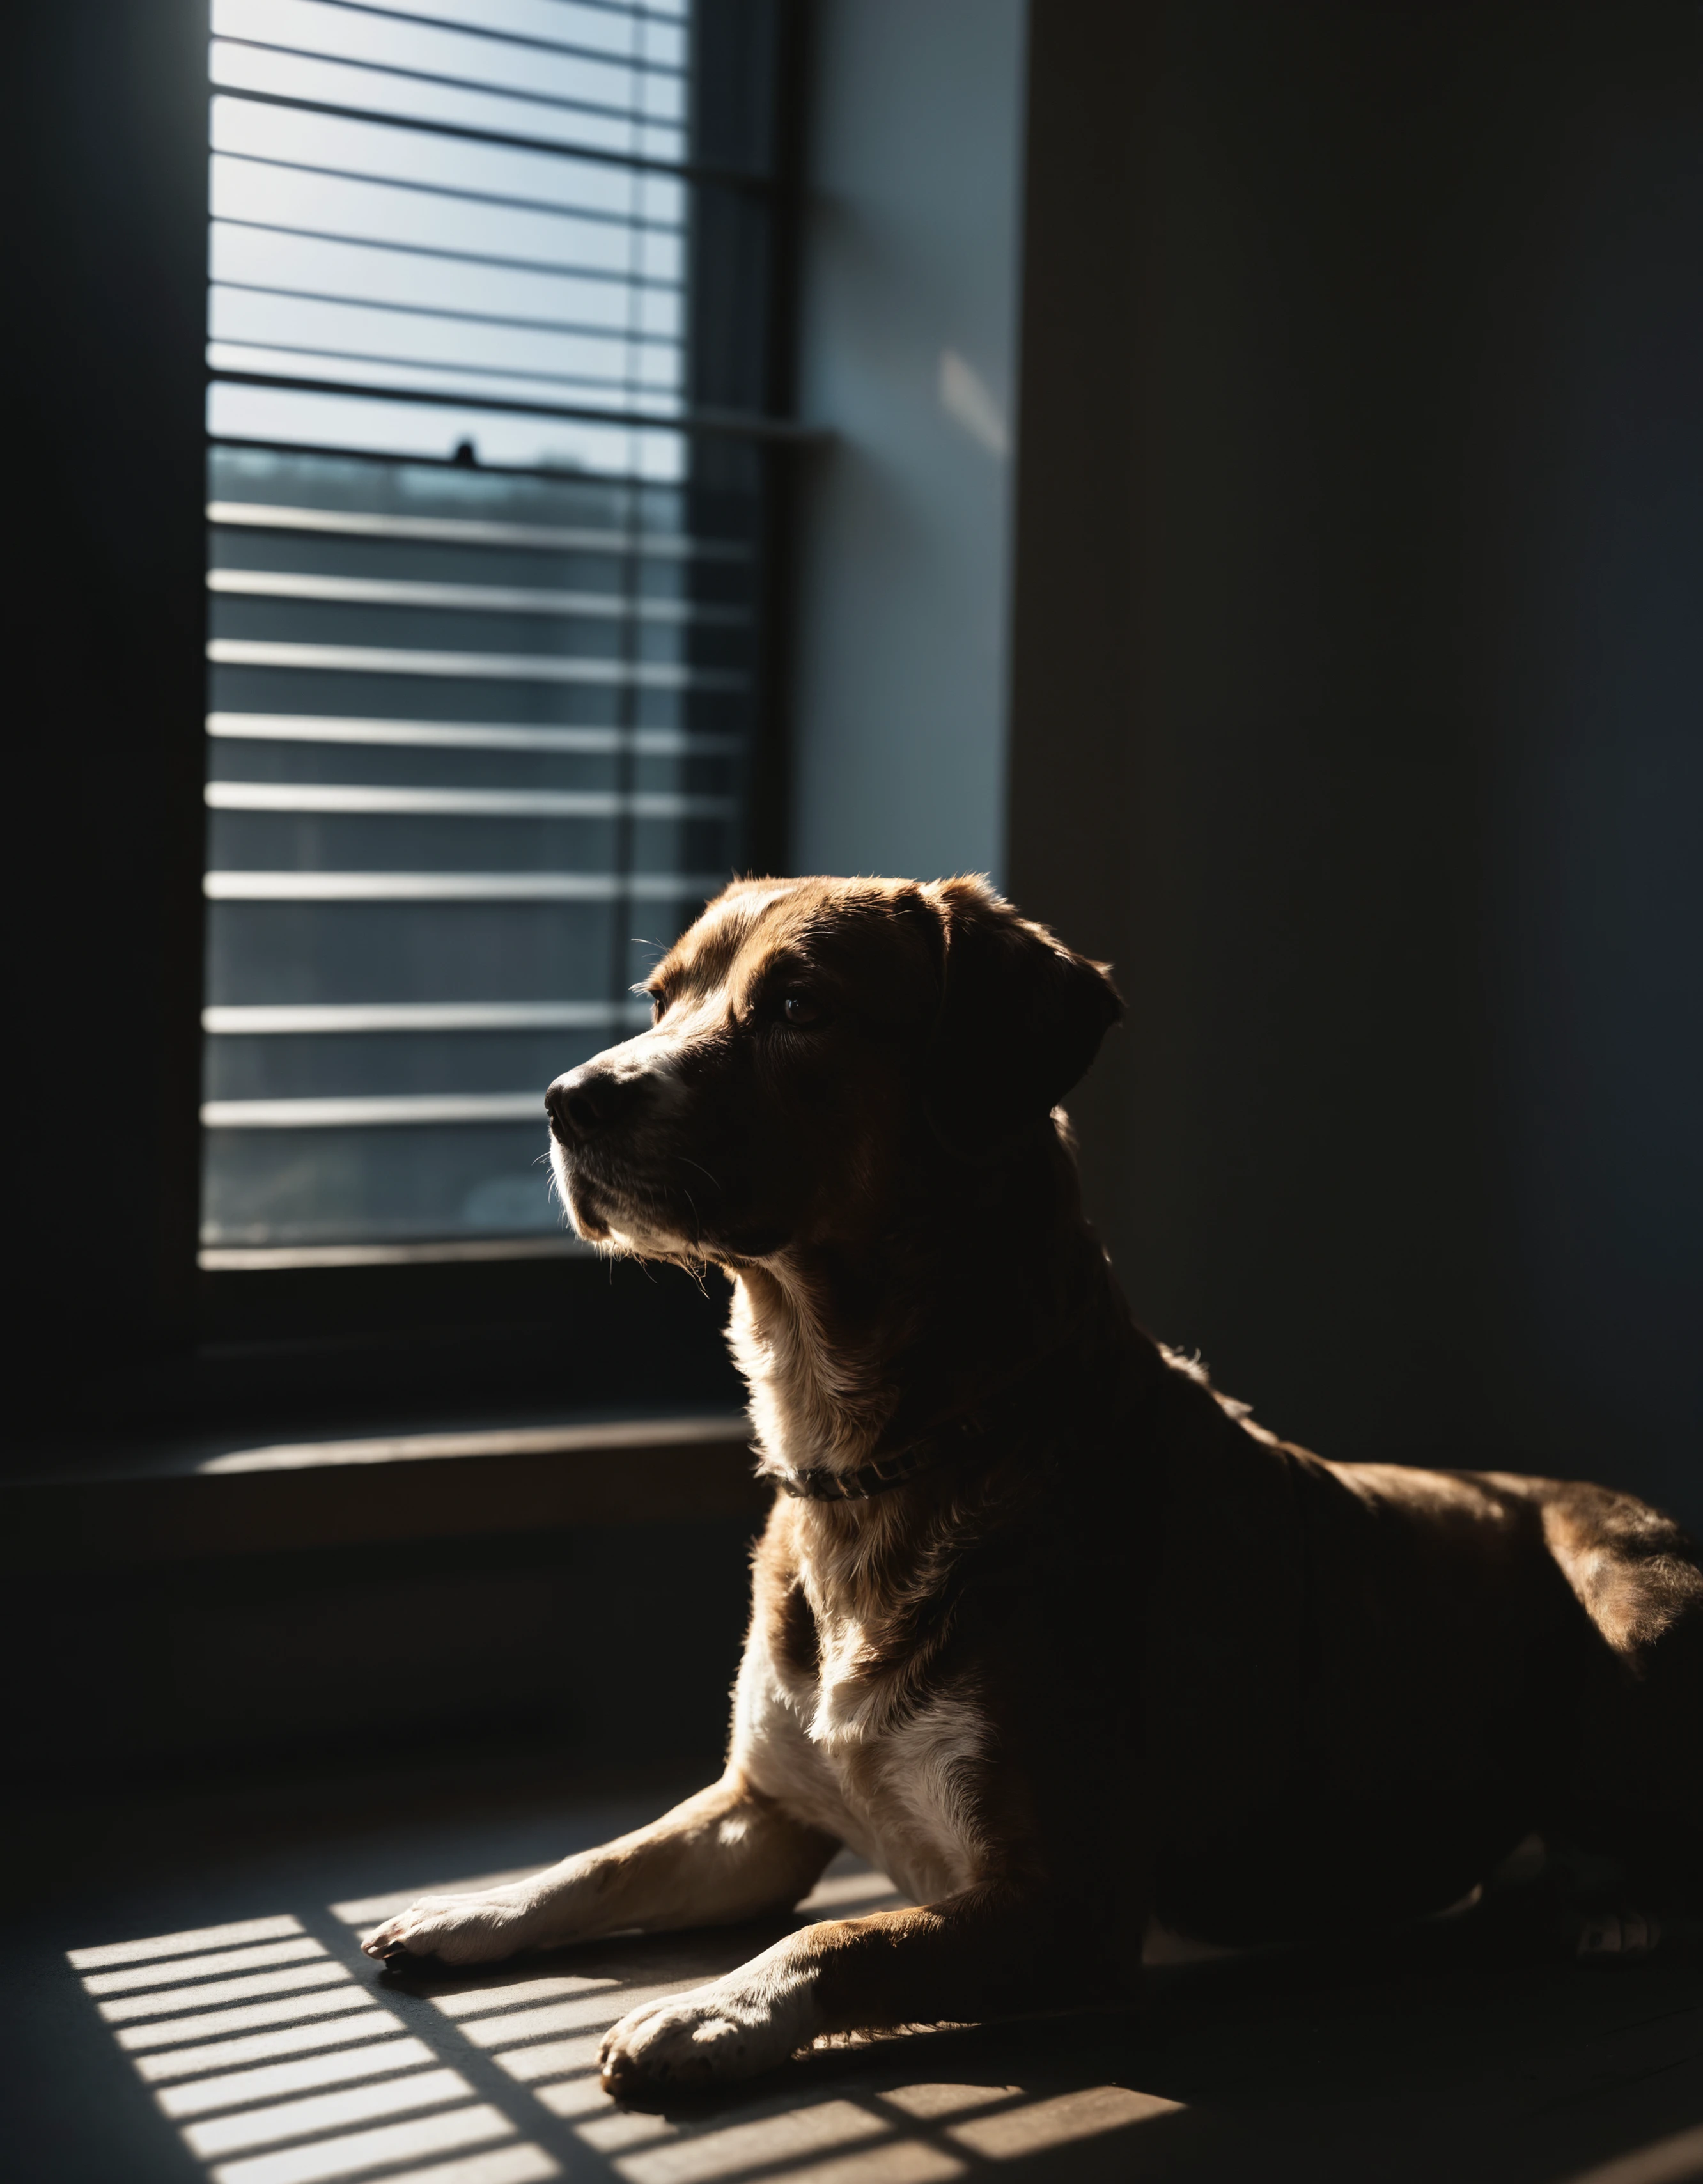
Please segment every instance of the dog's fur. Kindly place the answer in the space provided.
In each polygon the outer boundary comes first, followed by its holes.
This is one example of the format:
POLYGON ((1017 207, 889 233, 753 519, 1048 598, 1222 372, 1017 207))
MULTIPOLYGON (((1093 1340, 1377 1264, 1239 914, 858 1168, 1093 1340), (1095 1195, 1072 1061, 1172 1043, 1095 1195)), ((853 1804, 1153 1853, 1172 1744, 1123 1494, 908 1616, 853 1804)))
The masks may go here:
POLYGON ((1329 1463, 1277 1440, 1136 1329, 1081 1208, 1062 1099, 1120 1011, 1110 978, 973 880, 737 883, 714 902, 652 978, 656 1026, 560 1078, 548 1094, 557 1182, 580 1234, 612 1250, 725 1269, 764 1469, 781 1478, 938 1449, 893 1490, 861 1502, 777 1497, 754 1563, 754 1607, 723 1779, 649 1828, 494 1894, 425 1901, 379 1927, 365 1946, 467 1963, 609 1933, 736 1921, 794 1905, 842 1842, 886 1870, 921 1908, 806 1925, 713 1986, 632 2012, 604 2044, 604 2083, 615 2093, 747 2075, 833 2030, 972 2019, 1127 1992, 1150 1919, 1207 1941, 1251 1943, 1432 1914, 1472 1891, 1533 1830, 1614 1855, 1641 1903, 1696 1890, 1703 1840, 1703 1571, 1674 1524, 1623 1494, 1528 1477, 1329 1463))

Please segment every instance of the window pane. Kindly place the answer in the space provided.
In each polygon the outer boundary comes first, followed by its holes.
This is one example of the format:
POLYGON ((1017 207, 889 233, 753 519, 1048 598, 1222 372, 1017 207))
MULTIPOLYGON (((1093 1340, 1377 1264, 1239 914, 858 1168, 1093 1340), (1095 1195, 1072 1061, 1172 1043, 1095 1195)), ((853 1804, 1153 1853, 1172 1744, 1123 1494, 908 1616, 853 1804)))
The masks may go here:
POLYGON ((646 1020, 628 988, 745 856, 748 761, 763 655, 757 619, 768 458, 761 432, 702 429, 699 413, 760 411, 767 334, 768 179, 751 149, 767 144, 772 31, 765 10, 569 5, 559 0, 432 0, 430 24, 297 0, 215 0, 210 133, 208 826, 203 1248, 211 1266, 267 1250, 561 1236, 548 1190, 542 1092, 552 1077, 646 1020))

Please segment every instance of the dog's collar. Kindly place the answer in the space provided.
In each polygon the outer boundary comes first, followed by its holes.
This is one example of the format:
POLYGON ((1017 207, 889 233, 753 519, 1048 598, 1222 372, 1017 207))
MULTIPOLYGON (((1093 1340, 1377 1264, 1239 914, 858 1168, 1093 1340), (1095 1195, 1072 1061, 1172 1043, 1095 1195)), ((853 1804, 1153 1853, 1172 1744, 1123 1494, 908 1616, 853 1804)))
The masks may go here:
POLYGON ((919 1472, 934 1466, 957 1451, 948 1444, 954 1440, 960 1447, 968 1445, 969 1435, 961 1428, 954 1434, 943 1433, 914 1443, 888 1457, 871 1461, 850 1472, 840 1471, 826 1466, 784 1469, 772 1474, 782 1490, 792 1496, 821 1502, 864 1502, 893 1490, 919 1472))
POLYGON ((1046 1369, 1056 1362, 1060 1346, 1035 1359, 977 1397, 973 1406, 943 1419, 924 1433, 848 1472, 825 1466, 776 1468, 766 1472, 789 1496, 826 1502, 862 1502, 892 1490, 920 1473, 972 1452, 992 1455, 1009 1446, 1016 1432, 1028 1424, 1036 1388, 1046 1369), (997 1424, 989 1420, 989 1406, 996 1397, 1000 1406, 997 1424))

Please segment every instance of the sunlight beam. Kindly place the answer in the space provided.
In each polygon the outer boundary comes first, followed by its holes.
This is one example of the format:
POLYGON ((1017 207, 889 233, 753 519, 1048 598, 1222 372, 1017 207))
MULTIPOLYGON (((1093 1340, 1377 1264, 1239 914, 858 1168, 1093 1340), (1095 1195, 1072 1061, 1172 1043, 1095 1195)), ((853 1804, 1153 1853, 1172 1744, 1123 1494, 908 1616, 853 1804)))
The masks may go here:
POLYGON ((554 1975, 504 1986, 489 1985, 454 1993, 436 1994, 431 1998, 434 2006, 444 2014, 457 2019, 561 1997, 619 1988, 621 1983, 613 1978, 573 1975, 554 1975))
POLYGON ((86 1991, 97 1995, 159 1985, 175 1980, 194 1980, 224 1972, 237 1972, 326 1957, 325 1945, 308 1936, 288 1940, 94 1974, 84 1979, 86 1991))
POLYGON ((109 2023, 184 2010, 298 1989, 353 1983, 353 1973, 334 1961, 321 1961, 278 1971, 267 1972, 189 1987, 180 1987, 98 2003, 101 2016, 109 2023))
POLYGON ((164 2091, 155 2097, 164 2113, 174 2119, 194 2116, 437 2062, 438 2058, 418 2038, 396 2038, 332 2054, 309 2055, 296 2060, 198 2080, 164 2091))
POLYGON ((515 2136, 515 2126, 493 2107, 482 2104, 465 2109, 427 2116, 403 2124, 320 2140, 306 2146, 225 2163, 212 2171, 214 2184, 319 2184, 402 2160, 426 2159, 440 2151, 448 2152, 515 2136))
POLYGON ((376 2012, 377 2006, 369 1993, 350 1979, 347 1986, 330 1993, 298 1995, 246 2006, 125 2028, 116 2035, 120 2046, 129 2051, 165 2046, 312 2017, 327 2017, 337 2013, 376 2012))
POLYGON ((596 2029, 581 2037, 552 2042, 497 2054, 492 2059, 498 2067, 520 2083, 532 2083, 543 2079, 580 2072, 595 2066, 603 2036, 603 2029, 596 2029))
POLYGON ((442 2068, 383 2083, 249 2109, 186 2126, 182 2134, 191 2150, 203 2159, 417 2109, 442 2107, 472 2095, 474 2089, 456 2070, 442 2068))
MULTIPOLYGON (((852 2099, 836 2098, 698 2132, 689 2137, 632 2146, 631 2118, 618 2111, 598 2121, 580 2123, 575 2134, 591 2148, 619 2154, 621 2174, 632 2184, 702 2184, 782 2160, 802 2166, 807 2156, 821 2159, 858 2149, 871 2140, 886 2141, 881 2160, 868 2171, 873 2176, 886 2176, 888 2154, 899 2153, 892 2125, 852 2099)), ((952 2155, 928 2149, 936 2159, 921 2172, 907 2161, 905 2174, 945 2177, 962 2174, 968 2164, 952 2155)), ((643 2121, 654 2127, 658 2119, 648 2116, 643 2121)))
POLYGON ((275 1939, 302 1933, 301 1924, 292 1914, 279 1914, 129 1942, 69 1951, 66 1957, 74 1969, 85 1971, 235 1944, 275 1939))
POLYGON ((514 2010, 461 2021, 459 2030, 470 2043, 485 2049, 522 2042, 548 2034, 603 2031, 629 2011, 652 2001, 670 1998, 687 1990, 690 1984, 678 1980, 652 1987, 623 1987, 615 1993, 572 1997, 534 2008, 514 2010))
POLYGON ((560 2164, 537 2145, 526 2142, 459 2159, 385 2176, 381 2184, 538 2184, 538 2181, 560 2176, 560 2164))
POLYGON ((272 2031, 134 2057, 137 2073, 151 2083, 313 2050, 342 2048, 374 2040, 403 2030, 402 2020, 370 2004, 354 2014, 320 2022, 292 2023, 272 2031))

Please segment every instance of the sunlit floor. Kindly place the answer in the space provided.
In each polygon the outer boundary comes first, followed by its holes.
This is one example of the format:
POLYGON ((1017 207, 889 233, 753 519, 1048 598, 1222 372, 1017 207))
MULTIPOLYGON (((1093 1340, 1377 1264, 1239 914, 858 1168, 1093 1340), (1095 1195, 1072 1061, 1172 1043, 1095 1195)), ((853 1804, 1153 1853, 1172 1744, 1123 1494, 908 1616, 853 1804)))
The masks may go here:
MULTIPOLYGON (((1458 1931, 1433 1930, 1372 1953, 1238 1959, 1161 1970, 1148 2019, 1087 2014, 826 2048, 749 2086, 661 2114, 621 2110, 599 2091, 593 2064, 603 2030, 639 2002, 712 1977, 754 1951, 774 1930, 613 1941, 478 1972, 391 1975, 359 1954, 357 1931, 420 1892, 495 1880, 628 1825, 665 1792, 576 1791, 535 1775, 525 1780, 398 1778, 311 1795, 185 1799, 134 1813, 84 1808, 58 1847, 82 1880, 48 1886, 9 1962, 8 2176, 222 2184, 521 2184, 559 2176, 647 2184, 910 2184, 986 2172, 1012 2178, 1416 2179, 1673 2184, 1703 2177, 1703 1983, 1695 1963, 1589 1969, 1509 1958, 1458 1931), (195 1906, 206 1916, 167 1927, 157 1914, 195 1906)), ((896 1901, 881 1876, 841 1858, 807 1907, 849 1914, 896 1901)))

